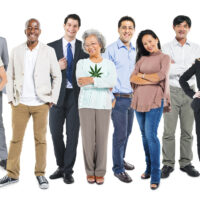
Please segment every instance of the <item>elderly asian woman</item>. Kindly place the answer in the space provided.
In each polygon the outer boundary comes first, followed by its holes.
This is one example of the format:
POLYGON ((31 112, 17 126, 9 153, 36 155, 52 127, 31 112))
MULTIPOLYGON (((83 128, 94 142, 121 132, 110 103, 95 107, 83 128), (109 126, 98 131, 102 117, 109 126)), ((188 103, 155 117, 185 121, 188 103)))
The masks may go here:
POLYGON ((84 32, 82 37, 84 50, 89 54, 89 58, 85 59, 81 59, 77 64, 76 75, 78 84, 80 88, 79 103, 79 113, 83 147, 84 159, 85 166, 87 177, 87 182, 92 183, 103 184, 106 171, 107 151, 107 143, 111 110, 112 104, 111 94, 110 90, 115 86, 117 78, 116 71, 114 64, 110 60, 104 59, 101 55, 105 49, 105 40, 103 35, 99 32, 95 30, 88 30, 84 32))

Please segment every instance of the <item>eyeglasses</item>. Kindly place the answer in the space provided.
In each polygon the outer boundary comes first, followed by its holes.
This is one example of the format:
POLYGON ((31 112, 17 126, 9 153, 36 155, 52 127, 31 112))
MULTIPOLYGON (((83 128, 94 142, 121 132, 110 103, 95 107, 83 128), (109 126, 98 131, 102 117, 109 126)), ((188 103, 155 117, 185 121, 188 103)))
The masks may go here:
POLYGON ((97 45, 99 43, 92 42, 94 43, 88 44, 84 44, 85 49, 86 48, 89 48, 91 45, 92 47, 97 45))

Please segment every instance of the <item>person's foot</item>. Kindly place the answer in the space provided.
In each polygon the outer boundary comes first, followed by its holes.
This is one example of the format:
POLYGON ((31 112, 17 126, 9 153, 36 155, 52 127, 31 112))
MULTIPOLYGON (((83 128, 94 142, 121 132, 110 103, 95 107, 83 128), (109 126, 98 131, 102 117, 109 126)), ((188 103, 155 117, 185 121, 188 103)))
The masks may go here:
POLYGON ((164 165, 161 171, 161 178, 165 178, 169 177, 170 173, 173 172, 174 168, 173 170, 173 167, 165 165, 164 165))
POLYGON ((6 186, 6 185, 18 182, 19 180, 20 179, 15 179, 11 178, 6 175, 7 176, 5 176, 1 179, 0 180, 0 187, 6 186))
POLYGON ((72 175, 70 174, 64 174, 64 175, 63 179, 66 184, 70 184, 74 183, 74 179, 72 175))
POLYGON ((150 178, 150 174, 146 173, 148 174, 144 173, 141 175, 141 179, 146 179, 150 178))
POLYGON ((198 171, 194 168, 194 165, 193 167, 190 163, 189 165, 187 165, 184 167, 180 168, 181 171, 186 172, 189 176, 194 177, 198 177, 200 175, 198 171))
POLYGON ((7 159, 3 160, 0 161, 0 166, 4 168, 6 170, 7 163, 7 159))
POLYGON ((92 184, 95 183, 95 176, 89 175, 88 174, 87 179, 88 183, 92 184))
POLYGON ((59 167, 58 167, 56 171, 51 175, 48 177, 53 180, 53 179, 57 179, 63 177, 63 169, 59 167))
POLYGON ((48 189, 49 187, 49 182, 47 180, 44 176, 36 176, 40 189, 48 189))
POLYGON ((132 180, 130 176, 129 176, 127 172, 123 172, 116 174, 117 173, 114 174, 119 180, 123 182, 128 183, 132 182, 132 180))
POLYGON ((129 163, 124 160, 124 166, 125 170, 131 170, 135 169, 135 166, 129 163))
POLYGON ((104 183, 104 177, 100 177, 96 176, 96 182, 99 186, 100 185, 104 183))
POLYGON ((150 187, 153 191, 154 190, 158 189, 159 185, 158 183, 152 183, 151 185, 150 183, 150 187))

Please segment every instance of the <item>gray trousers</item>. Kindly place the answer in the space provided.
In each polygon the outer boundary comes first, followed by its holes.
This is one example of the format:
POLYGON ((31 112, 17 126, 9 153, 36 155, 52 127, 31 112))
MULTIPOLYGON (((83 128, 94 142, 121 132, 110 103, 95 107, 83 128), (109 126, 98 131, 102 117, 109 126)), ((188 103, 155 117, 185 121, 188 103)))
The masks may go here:
POLYGON ((191 106, 192 99, 187 96, 181 88, 174 87, 170 86, 171 104, 172 109, 171 112, 167 113, 164 114, 164 126, 163 145, 162 149, 163 157, 163 164, 169 166, 174 167, 175 161, 175 133, 177 124, 178 116, 180 119, 180 127, 181 131, 180 142, 180 158, 179 163, 181 168, 191 163, 192 157, 193 159, 192 146, 193 139, 192 132, 193 128, 194 116, 191 106))
POLYGON ((86 174, 89 175, 100 176, 104 176, 106 172, 107 154, 107 144, 109 128, 111 110, 101 109, 92 109, 82 108, 84 109, 79 109, 80 123, 82 138, 83 147, 84 159, 86 174))
POLYGON ((4 160, 7 159, 8 154, 7 151, 6 141, 5 136, 5 132, 3 123, 2 112, 2 92, 0 92, 0 160, 4 160))

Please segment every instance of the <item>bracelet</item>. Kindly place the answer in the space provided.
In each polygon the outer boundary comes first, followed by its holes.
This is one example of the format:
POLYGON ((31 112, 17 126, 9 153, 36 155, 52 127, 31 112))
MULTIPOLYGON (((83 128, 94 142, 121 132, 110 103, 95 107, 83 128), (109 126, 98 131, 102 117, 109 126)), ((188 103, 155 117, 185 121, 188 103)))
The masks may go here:
POLYGON ((145 75, 144 73, 142 77, 144 80, 145 75))

